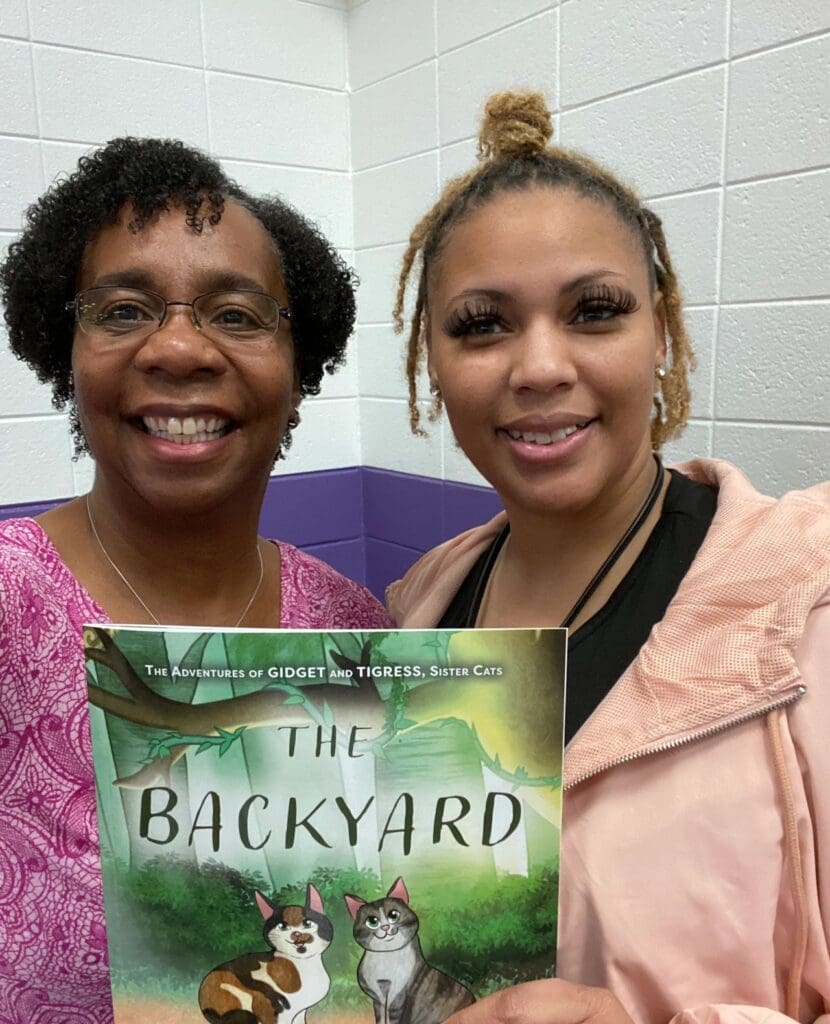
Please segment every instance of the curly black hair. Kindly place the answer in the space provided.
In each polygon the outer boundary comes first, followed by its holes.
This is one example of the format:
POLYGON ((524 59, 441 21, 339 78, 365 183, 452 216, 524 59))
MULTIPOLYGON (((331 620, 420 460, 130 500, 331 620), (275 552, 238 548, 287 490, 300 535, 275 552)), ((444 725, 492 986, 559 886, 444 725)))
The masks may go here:
MULTIPOLYGON (((258 218, 279 251, 292 310, 292 329, 297 353, 301 396, 319 393, 323 372, 332 373, 342 362, 355 319, 354 274, 315 225, 279 197, 253 197, 227 176, 213 158, 176 140, 125 137, 113 140, 93 153, 80 159, 76 172, 56 183, 26 211, 26 226, 0 266, 0 290, 12 352, 30 365, 42 382, 51 384, 55 408, 68 408, 77 452, 87 450, 75 407, 71 367, 74 315, 67 307, 73 298, 85 249, 105 225, 114 222, 127 202, 132 205, 131 231, 140 231, 154 216, 173 207, 182 207, 188 225, 197 232, 221 219, 225 200, 234 200, 258 218)), ((282 450, 290 445, 291 425, 282 442, 282 450)))

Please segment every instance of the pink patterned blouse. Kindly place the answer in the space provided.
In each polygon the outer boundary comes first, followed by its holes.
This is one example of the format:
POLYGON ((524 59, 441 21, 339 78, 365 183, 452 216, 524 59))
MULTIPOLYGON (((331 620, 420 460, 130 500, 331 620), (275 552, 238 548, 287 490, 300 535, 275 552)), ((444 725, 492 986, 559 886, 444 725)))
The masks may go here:
MULTIPOLYGON (((0 1024, 106 1024, 113 1021, 108 979, 85 686, 80 637, 84 621, 108 621, 108 617, 72 575, 39 525, 29 518, 0 522, 0 1024)), ((293 628, 384 628, 392 625, 382 606, 364 589, 315 558, 282 543, 282 626, 293 628)))

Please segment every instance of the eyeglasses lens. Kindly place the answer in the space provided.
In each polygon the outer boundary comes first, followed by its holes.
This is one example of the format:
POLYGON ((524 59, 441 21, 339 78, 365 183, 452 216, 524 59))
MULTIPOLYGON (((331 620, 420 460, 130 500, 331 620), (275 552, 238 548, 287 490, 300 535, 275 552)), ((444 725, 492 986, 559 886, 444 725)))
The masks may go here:
POLYGON ((197 297, 192 303, 174 302, 166 303, 162 297, 142 290, 117 287, 100 287, 81 292, 77 299, 77 317, 80 327, 87 333, 103 339, 113 339, 130 335, 147 335, 157 330, 169 314, 168 307, 191 306, 192 321, 207 335, 223 339, 232 338, 242 341, 254 341, 272 338, 279 326, 280 309, 277 300, 263 293, 243 290, 208 293, 197 297))

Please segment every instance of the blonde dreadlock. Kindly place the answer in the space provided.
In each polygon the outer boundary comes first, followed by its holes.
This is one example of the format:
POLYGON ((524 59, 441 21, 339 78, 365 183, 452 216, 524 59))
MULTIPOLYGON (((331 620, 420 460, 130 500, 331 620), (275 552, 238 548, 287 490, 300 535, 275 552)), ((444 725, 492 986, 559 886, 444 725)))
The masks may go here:
MULTIPOLYGON (((664 442, 680 435, 688 419, 690 402, 688 376, 696 361, 682 316, 682 299, 659 216, 642 205, 635 192, 600 165, 581 153, 548 144, 554 134, 550 114, 542 95, 534 92, 506 92, 493 95, 486 103, 479 135, 477 167, 448 183, 438 201, 416 225, 403 258, 393 316, 397 332, 402 332, 405 295, 416 260, 420 257, 420 269, 409 334, 406 367, 409 396, 410 425, 414 433, 423 434, 417 400, 417 378, 426 350, 427 283, 451 228, 470 212, 502 192, 521 191, 536 187, 569 188, 590 199, 609 205, 640 241, 649 271, 650 286, 662 293, 670 356, 667 372, 658 382, 651 432, 652 446, 657 451, 664 442)), ((441 412, 441 395, 434 396, 430 420, 441 412)))

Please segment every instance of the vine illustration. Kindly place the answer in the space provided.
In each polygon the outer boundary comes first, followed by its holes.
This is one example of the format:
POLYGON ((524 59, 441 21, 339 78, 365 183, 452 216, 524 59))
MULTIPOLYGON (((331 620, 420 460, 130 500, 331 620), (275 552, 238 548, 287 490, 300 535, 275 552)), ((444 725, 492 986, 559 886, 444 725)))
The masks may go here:
MULTIPOLYGON (((112 670, 130 696, 122 697, 89 681, 90 702, 104 711, 140 725, 164 731, 149 741, 147 756, 141 769, 114 782, 122 788, 140 788, 158 783, 169 784, 170 769, 191 747, 198 754, 214 749, 223 758, 249 729, 294 721, 335 729, 340 740, 347 738, 337 721, 351 725, 356 698, 360 700, 361 719, 367 721, 367 710, 374 713, 375 736, 357 741, 359 749, 384 761, 388 756, 386 747, 398 737, 427 724, 443 726, 462 725, 469 730, 481 764, 516 790, 521 787, 559 787, 562 775, 532 777, 522 764, 508 770, 483 744, 474 721, 451 715, 420 721, 407 715, 408 695, 414 691, 395 679, 384 702, 366 669, 371 665, 372 645, 368 640, 363 643, 358 661, 333 648, 323 651, 351 682, 347 685, 324 683, 304 688, 280 681, 270 682, 255 692, 201 704, 190 704, 168 699, 147 686, 115 642, 110 631, 96 626, 85 633, 87 658, 112 670)), ((193 646, 201 658, 212 634, 202 634, 193 646)), ((442 663, 437 639, 425 643, 436 648, 436 663, 442 663)), ((422 683, 420 688, 445 683, 422 683)))

